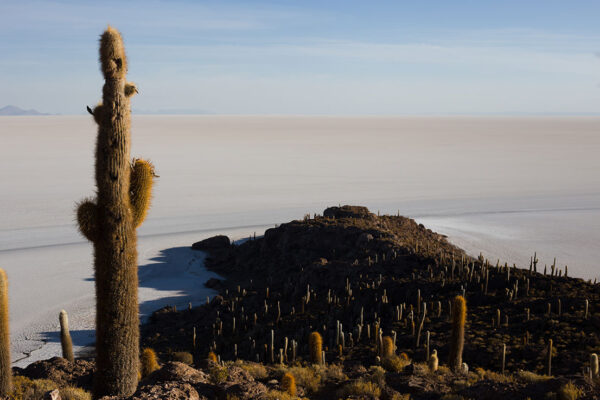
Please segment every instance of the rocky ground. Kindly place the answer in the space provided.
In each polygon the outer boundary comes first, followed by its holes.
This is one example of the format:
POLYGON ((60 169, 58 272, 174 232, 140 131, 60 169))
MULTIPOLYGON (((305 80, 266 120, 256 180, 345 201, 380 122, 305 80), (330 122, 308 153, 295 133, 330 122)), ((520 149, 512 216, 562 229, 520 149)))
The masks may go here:
MULTIPOLYGON (((281 399, 294 398, 285 392, 280 380, 286 372, 294 375, 298 396, 311 399, 364 398, 401 399, 504 399, 507 395, 517 399, 596 399, 597 382, 589 377, 590 354, 600 352, 598 304, 600 289, 597 284, 569 277, 566 268, 539 265, 534 258, 528 270, 497 262, 469 256, 441 236, 402 216, 377 216, 363 207, 330 207, 320 216, 309 216, 268 230, 264 236, 232 245, 227 237, 216 237, 194 244, 195 249, 209 251, 207 266, 225 279, 206 282, 220 293, 204 306, 182 310, 167 307, 156 311, 142 330, 142 347, 155 349, 163 368, 142 379, 135 399, 281 399), (467 321, 463 359, 469 369, 455 374, 445 367, 449 350, 450 326, 450 301, 458 294, 467 298, 467 321), (308 336, 315 331, 322 335, 325 365, 314 365, 308 361, 308 336), (381 357, 381 337, 395 338, 394 356, 381 357), (434 373, 427 366, 427 361, 435 349, 441 367, 434 373), (210 351, 218 358, 217 362, 206 360, 210 351), (551 376, 546 376, 551 353, 551 376), (501 363, 506 345, 504 371, 501 363), (554 345, 548 352, 550 338, 554 345)), ((94 363, 80 359, 73 364, 58 358, 37 363, 15 373, 33 379, 49 379, 63 386, 89 389, 94 363)))

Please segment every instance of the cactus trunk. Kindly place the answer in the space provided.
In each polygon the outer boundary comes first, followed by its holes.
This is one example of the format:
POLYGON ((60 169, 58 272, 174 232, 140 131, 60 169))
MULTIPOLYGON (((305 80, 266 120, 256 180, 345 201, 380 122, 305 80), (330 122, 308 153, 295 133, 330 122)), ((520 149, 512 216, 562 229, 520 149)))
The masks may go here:
POLYGON ((466 316, 466 302, 463 296, 456 296, 453 303, 452 314, 452 327, 450 348, 449 365, 454 372, 460 372, 462 368, 462 356, 464 344, 464 340, 466 316))
POLYGON ((94 396, 112 395, 129 396, 135 392, 138 377, 139 347, 138 282, 137 269, 136 228, 143 220, 149 203, 153 174, 153 165, 141 160, 130 161, 130 97, 137 91, 135 85, 126 82, 127 63, 122 40, 119 32, 109 26, 100 39, 100 61, 105 80, 102 104, 94 108, 93 115, 98 127, 95 173, 97 189, 97 199, 83 202, 78 211, 79 229, 94 245, 96 300, 96 357, 97 371, 94 384, 94 396))

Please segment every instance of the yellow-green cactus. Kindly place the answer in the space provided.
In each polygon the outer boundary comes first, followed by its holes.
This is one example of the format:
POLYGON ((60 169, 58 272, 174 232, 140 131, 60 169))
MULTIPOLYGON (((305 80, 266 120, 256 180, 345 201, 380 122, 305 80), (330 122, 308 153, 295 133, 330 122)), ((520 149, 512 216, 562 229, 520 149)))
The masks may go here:
POLYGON ((96 299, 96 360, 97 368, 94 385, 94 397, 106 395, 129 396, 135 392, 138 378, 139 348, 139 323, 137 291, 138 287, 137 268, 136 229, 142 222, 148 209, 154 175, 153 166, 147 161, 130 159, 130 97, 137 92, 136 86, 126 81, 127 63, 122 38, 116 29, 109 27, 100 38, 100 62, 105 81, 103 88, 103 101, 91 111, 98 126, 95 171, 98 198, 84 201, 78 206, 77 216, 80 232, 94 244, 96 299))

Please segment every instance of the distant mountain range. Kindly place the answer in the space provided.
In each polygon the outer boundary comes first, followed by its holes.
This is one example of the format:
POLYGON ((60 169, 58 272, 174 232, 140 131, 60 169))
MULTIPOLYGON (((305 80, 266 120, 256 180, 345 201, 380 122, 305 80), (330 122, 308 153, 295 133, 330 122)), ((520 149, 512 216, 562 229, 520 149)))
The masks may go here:
POLYGON ((45 115, 49 115, 38 111, 33 109, 25 110, 15 106, 9 105, 2 108, 0 108, 0 116, 28 116, 45 115))

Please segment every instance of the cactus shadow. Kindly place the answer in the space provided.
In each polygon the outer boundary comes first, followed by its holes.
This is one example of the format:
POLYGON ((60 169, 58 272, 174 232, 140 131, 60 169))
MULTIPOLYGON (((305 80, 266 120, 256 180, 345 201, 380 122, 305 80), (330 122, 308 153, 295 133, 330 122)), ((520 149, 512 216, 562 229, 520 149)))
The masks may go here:
POLYGON ((212 278, 221 278, 215 273, 207 270, 204 265, 207 253, 195 250, 188 246, 183 247, 174 247, 161 250, 157 256, 150 259, 148 263, 139 266, 138 271, 140 300, 139 305, 142 318, 149 316, 153 312, 167 305, 181 307, 191 302, 193 306, 205 304, 207 296, 213 297, 217 292, 212 289, 205 287, 203 283, 212 278))
MULTIPOLYGON (((71 330, 70 333, 72 341, 74 346, 86 347, 87 346, 93 346, 95 343, 95 330, 71 330)), ((41 332, 42 340, 49 343, 60 343, 60 331, 48 331, 44 332, 41 332)))

